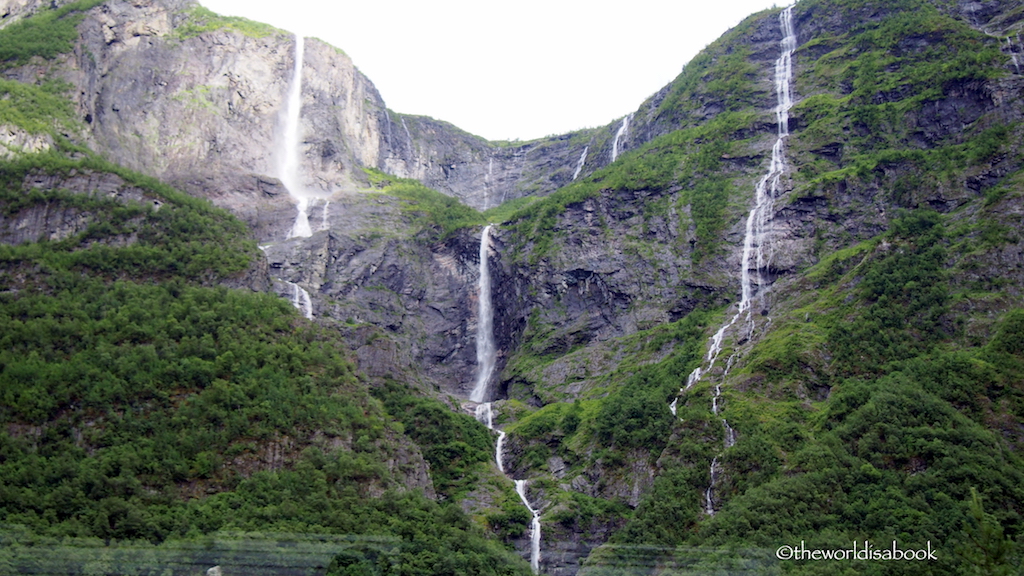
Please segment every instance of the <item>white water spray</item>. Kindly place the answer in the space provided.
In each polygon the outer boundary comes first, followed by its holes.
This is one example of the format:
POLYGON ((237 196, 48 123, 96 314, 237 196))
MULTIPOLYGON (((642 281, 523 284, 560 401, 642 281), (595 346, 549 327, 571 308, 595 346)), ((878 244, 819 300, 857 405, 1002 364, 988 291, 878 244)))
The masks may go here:
MULTIPOLYGON (((698 366, 689 376, 683 391, 690 388, 712 369, 721 351, 725 333, 744 315, 748 330, 752 331, 754 321, 752 304, 755 297, 759 298, 764 309, 764 296, 768 281, 764 274, 768 270, 772 257, 769 225, 773 214, 773 202, 782 192, 781 179, 786 169, 784 149, 789 132, 789 112, 792 107, 792 57, 797 40, 792 21, 792 5, 780 13, 780 26, 783 36, 780 56, 775 64, 774 82, 777 95, 776 117, 778 128, 776 141, 773 146, 769 170, 756 186, 755 201, 746 221, 740 272, 741 286, 741 297, 736 314, 713 335, 704 361, 706 367, 698 366)), ((711 482, 706 491, 706 514, 715 514, 713 492, 719 472, 718 457, 714 457, 710 470, 711 482)), ((725 433, 724 447, 729 448, 735 444, 737 437, 725 418, 721 418, 725 433)), ((712 413, 719 414, 722 387, 720 383, 715 386, 712 401, 712 413)), ((729 360, 722 378, 727 374, 735 358, 735 353, 729 360)), ((670 410, 676 415, 677 399, 670 406, 670 410)))
POLYGON ((491 286, 489 270, 490 236, 491 225, 487 225, 482 232, 479 253, 478 308, 478 324, 476 338, 477 379, 470 396, 471 400, 475 402, 483 402, 488 393, 488 385, 494 369, 496 360, 496 348, 493 336, 493 313, 491 297, 491 286))
POLYGON ((283 120, 284 124, 284 135, 283 150, 278 155, 278 176, 297 204, 297 212, 295 221, 287 237, 310 237, 312 233, 308 218, 309 198, 301 182, 300 169, 300 138, 302 75, 304 52, 304 38, 296 34, 295 39, 295 58, 292 77, 287 97, 283 120))
POLYGON ((621 125, 614 138, 611 156, 611 161, 614 162, 619 154, 620 142, 627 133, 630 119, 633 115, 631 114, 624 118, 621 125))
POLYGON ((572 178, 573 181, 576 180, 579 175, 585 164, 589 148, 590 147, 586 145, 579 159, 572 178))

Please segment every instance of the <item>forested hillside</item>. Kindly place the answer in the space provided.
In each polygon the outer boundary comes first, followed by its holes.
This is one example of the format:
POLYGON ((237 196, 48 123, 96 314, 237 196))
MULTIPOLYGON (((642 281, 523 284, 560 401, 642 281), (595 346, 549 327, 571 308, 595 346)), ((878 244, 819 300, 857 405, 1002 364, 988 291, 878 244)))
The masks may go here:
MULTIPOLYGON (((5 80, 2 118, 6 129, 47 143, 33 155, 14 145, 0 164, 0 414, 6 426, 0 432, 0 573, 197 573, 220 563, 250 565, 254 573, 363 573, 371 568, 406 573, 526 573, 529 568, 482 532, 458 506, 436 502, 461 478, 457 452, 472 460, 474 444, 487 461, 490 442, 470 417, 451 413, 440 402, 411 397, 408 390, 375 393, 356 372, 343 338, 303 319, 285 299, 255 291, 268 289, 265 262, 244 224, 225 211, 106 161, 79 144, 83 130, 58 81, 32 86, 5 80), (437 431, 410 439, 420 425, 437 431)), ((0 39, 23 32, 45 13, 0 33, 0 39)), ((75 4, 56 12, 57 21, 76 18, 75 4)), ((42 47, 18 58, 52 55, 42 47)))

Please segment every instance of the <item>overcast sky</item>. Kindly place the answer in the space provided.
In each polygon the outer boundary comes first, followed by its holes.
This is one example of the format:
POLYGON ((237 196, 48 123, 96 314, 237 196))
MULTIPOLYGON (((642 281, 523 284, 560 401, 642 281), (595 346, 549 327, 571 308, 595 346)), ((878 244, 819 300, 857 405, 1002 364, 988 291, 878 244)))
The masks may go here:
POLYGON ((475 0, 199 0, 203 5, 220 14, 242 16, 307 36, 315 36, 345 51, 377 87, 388 107, 397 112, 432 116, 491 140, 530 139, 608 123, 635 110, 642 101, 672 80, 697 52, 747 16, 775 5, 774 0, 635 0, 601 3, 590 0, 516 0, 512 3, 475 0))

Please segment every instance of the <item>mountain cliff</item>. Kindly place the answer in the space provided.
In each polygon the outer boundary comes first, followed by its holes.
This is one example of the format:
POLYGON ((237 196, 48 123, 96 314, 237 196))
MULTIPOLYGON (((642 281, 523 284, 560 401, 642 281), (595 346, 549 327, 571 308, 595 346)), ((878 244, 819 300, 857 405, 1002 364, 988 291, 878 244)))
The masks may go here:
MULTIPOLYGON (((899 567, 868 561, 850 563, 858 573, 1010 573, 1022 551, 1024 408, 1022 189, 1022 7, 1019 2, 812 0, 752 15, 711 45, 633 113, 599 128, 522 143, 490 143, 443 122, 394 112, 342 51, 310 38, 296 67, 296 39, 270 26, 216 15, 186 0, 100 0, 57 4, 7 3, 0 38, 4 195, 2 221, 4 356, 3 510, 6 523, 25 527, 5 561, 26 567, 41 535, 147 541, 159 557, 170 543, 236 531, 374 535, 385 540, 330 541, 311 568, 338 573, 514 573, 528 570, 507 548, 552 574, 760 572, 820 573, 822 565, 777 557, 781 544, 828 550, 859 542, 938 550, 938 560, 899 567), (503 440, 468 416, 480 408, 467 400, 477 378, 481 255, 489 259, 496 370, 483 397, 503 440), (301 72, 298 158, 310 234, 292 235, 297 203, 281 168, 286 102, 295 69, 301 72), (540 512, 539 554, 532 551, 529 506, 540 512), (482 250, 480 228, 496 222, 482 250), (261 291, 291 299, 299 313, 261 291)), ((232 539, 209 558, 225 562, 245 546, 232 539)))

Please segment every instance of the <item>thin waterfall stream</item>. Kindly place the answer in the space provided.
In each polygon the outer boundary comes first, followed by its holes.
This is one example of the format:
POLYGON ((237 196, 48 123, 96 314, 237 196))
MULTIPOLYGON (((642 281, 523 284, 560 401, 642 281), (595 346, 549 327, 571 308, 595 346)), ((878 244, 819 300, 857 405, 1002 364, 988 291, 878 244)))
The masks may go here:
POLYGON ((613 144, 611 154, 611 162, 615 161, 620 152, 620 143, 628 131, 629 122, 633 114, 624 117, 622 123, 613 140, 613 144))
MULTIPOLYGON (((292 288, 292 294, 290 300, 293 306, 300 311, 307 320, 311 320, 314 318, 312 300, 309 292, 294 282, 276 278, 278 280, 286 284, 292 288)), ((270 245, 261 245, 257 247, 265 253, 270 245)))
POLYGON ((587 157, 589 146, 585 146, 583 151, 579 159, 572 178, 573 182, 577 179, 585 164, 587 157))
MULTIPOLYGON (((503 459, 503 446, 506 435, 503 431, 494 429, 493 403, 490 401, 489 384, 495 368, 497 351, 493 334, 493 308, 491 294, 491 280, 489 268, 490 242, 490 233, 493 226, 489 225, 482 230, 479 253, 478 306, 478 319, 476 339, 477 378, 470 396, 471 401, 477 403, 475 417, 488 428, 498 433, 495 449, 495 459, 498 470, 505 474, 503 459)), ((513 479, 516 491, 525 506, 532 513, 531 532, 531 550, 530 561, 533 572, 539 574, 541 532, 540 509, 534 509, 527 496, 527 479, 513 479)))
MULTIPOLYGON (((769 225, 772 221, 774 200, 781 194, 781 179, 786 169, 785 142, 789 134, 789 112, 792 107, 792 57, 797 41, 792 19, 792 5, 780 12, 780 27, 783 37, 780 43, 781 56, 775 61, 774 82, 777 98, 776 114, 777 124, 777 138, 773 146, 769 169, 756 186, 755 203, 747 216, 740 270, 741 296, 737 311, 711 338, 709 348, 700 367, 693 369, 680 393, 690 388, 711 371, 721 352, 725 334, 741 317, 745 317, 745 328, 750 335, 754 329, 753 302, 756 296, 764 310, 764 296, 770 280, 764 276, 771 262, 772 250, 769 225)), ((705 494, 705 513, 715 515, 714 489, 720 473, 719 456, 714 456, 710 468, 710 482, 705 494)), ((718 384, 713 388, 712 413, 717 417, 722 409, 722 384, 737 356, 735 351, 729 358, 718 384)), ((723 450, 732 447, 736 441, 736 432, 724 417, 720 419, 724 430, 723 450)), ((678 397, 668 406, 674 416, 677 411, 678 397)))

